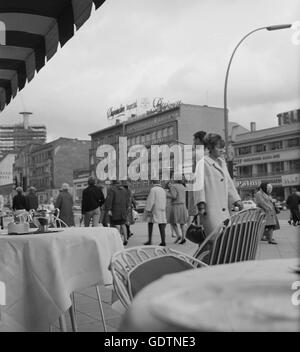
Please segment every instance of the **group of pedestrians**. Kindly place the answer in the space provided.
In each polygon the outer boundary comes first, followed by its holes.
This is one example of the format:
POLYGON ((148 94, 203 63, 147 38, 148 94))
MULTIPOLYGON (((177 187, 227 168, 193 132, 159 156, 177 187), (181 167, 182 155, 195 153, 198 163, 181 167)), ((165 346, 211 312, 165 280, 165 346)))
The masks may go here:
POLYGON ((123 244, 127 245, 129 239, 132 235, 130 227, 134 222, 133 215, 133 211, 135 207, 134 197, 126 181, 119 182, 114 180, 108 190, 106 199, 100 185, 96 185, 96 180, 92 175, 88 180, 88 187, 83 190, 82 197, 82 213, 84 220, 84 226, 89 227, 92 220, 92 226, 98 226, 100 222, 104 226, 118 227, 119 231, 123 238, 123 244))

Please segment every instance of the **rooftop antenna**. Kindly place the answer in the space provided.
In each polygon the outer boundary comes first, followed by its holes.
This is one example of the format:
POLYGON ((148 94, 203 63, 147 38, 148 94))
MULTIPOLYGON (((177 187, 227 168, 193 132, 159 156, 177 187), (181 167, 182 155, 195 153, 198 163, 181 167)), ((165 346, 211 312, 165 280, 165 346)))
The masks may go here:
POLYGON ((29 116, 33 114, 32 112, 27 112, 26 111, 18 113, 21 114, 23 117, 23 125, 24 129, 28 129, 29 125, 29 116))

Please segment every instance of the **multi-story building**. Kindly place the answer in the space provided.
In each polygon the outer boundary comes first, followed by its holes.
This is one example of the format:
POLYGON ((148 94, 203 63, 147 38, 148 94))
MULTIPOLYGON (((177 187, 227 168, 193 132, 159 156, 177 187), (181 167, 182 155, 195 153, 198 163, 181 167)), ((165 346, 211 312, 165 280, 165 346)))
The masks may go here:
POLYGON ((73 170, 80 168, 89 168, 89 163, 88 158, 90 146, 90 141, 65 138, 60 138, 49 143, 33 147, 28 154, 28 162, 26 165, 26 170, 20 167, 20 164, 16 165, 14 173, 18 180, 21 180, 21 175, 27 175, 27 186, 32 186, 36 187, 40 203, 46 203, 52 198, 56 197, 62 184, 66 182, 73 188, 73 170))
MULTIPOLYGON (((116 165, 118 168, 118 157, 119 153, 118 146, 120 136, 127 136, 128 149, 132 146, 141 144, 149 148, 153 145, 168 144, 166 145, 181 144, 186 144, 191 145, 193 142, 193 134, 200 130, 217 133, 224 135, 224 109, 220 108, 179 103, 160 106, 143 115, 134 117, 122 122, 117 121, 115 125, 90 134, 92 145, 90 153, 90 160, 91 174, 97 175, 97 166, 99 159, 96 155, 97 148, 105 143, 115 147, 117 160, 116 165)), ((149 187, 149 181, 134 181, 133 185, 136 195, 144 196, 148 193, 149 187)), ((230 132, 234 128, 239 134, 248 130, 237 124, 230 123, 230 132)))
POLYGON ((295 111, 278 114, 278 126, 260 130, 255 130, 255 124, 252 122, 252 127, 250 132, 237 135, 234 143, 235 155, 235 162, 237 169, 236 183, 242 198, 252 197, 259 186, 263 182, 270 182, 273 186, 273 197, 282 200, 287 198, 291 191, 292 186, 300 187, 300 109, 295 111))
POLYGON ((19 124, 9 125, 0 125, 0 157, 5 155, 7 153, 15 153, 19 152, 22 148, 28 144, 32 143, 37 142, 45 143, 47 135, 46 128, 44 125, 29 125, 28 118, 31 113, 23 112, 23 123, 19 124))

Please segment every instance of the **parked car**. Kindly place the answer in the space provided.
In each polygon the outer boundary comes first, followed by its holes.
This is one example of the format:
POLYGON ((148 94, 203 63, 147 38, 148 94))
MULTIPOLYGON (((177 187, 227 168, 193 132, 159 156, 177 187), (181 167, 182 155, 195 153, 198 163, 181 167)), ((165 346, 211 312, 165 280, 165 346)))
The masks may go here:
POLYGON ((246 200, 242 201, 242 202, 244 209, 252 209, 257 208, 257 207, 256 203, 252 200, 246 200))

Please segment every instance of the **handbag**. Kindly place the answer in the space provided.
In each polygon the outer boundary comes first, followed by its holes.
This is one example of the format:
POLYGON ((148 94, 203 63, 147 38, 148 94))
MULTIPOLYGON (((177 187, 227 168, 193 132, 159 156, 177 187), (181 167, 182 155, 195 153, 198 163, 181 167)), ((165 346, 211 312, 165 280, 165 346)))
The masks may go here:
POLYGON ((186 238, 190 241, 194 243, 199 244, 203 243, 207 236, 206 235, 203 225, 198 225, 196 224, 197 216, 198 215, 194 216, 192 223, 191 223, 186 232, 186 238))

